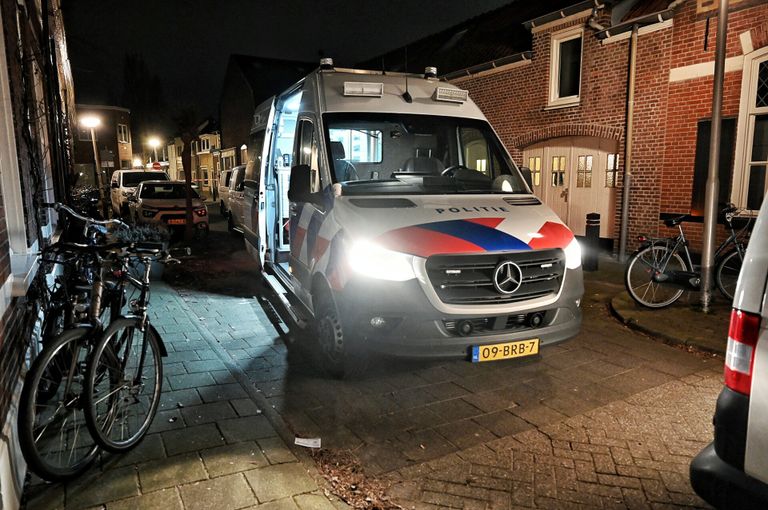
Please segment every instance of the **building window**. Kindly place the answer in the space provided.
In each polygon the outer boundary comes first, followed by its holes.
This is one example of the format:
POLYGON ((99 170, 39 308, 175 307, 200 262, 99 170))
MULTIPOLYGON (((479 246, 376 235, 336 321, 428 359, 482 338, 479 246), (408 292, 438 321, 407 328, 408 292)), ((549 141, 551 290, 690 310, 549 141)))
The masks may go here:
POLYGON ((552 35, 552 43, 550 77, 550 91, 549 106, 566 106, 578 104, 580 99, 581 64, 582 54, 583 28, 578 28, 552 35))
POLYGON ((205 188, 209 187, 209 173, 208 168, 203 166, 200 169, 202 176, 202 186, 205 188))
POLYGON ((348 129, 335 128, 329 130, 330 140, 341 142, 345 150, 345 160, 363 163, 381 163, 382 159, 382 132, 378 130, 348 129))
POLYGON ((200 151, 203 152, 208 151, 210 148, 210 142, 208 138, 202 138, 200 141, 200 151))
POLYGON ((593 155, 578 155, 577 180, 576 186, 582 188, 590 188, 591 186, 592 177, 593 155))
POLYGON ((566 156, 553 156, 552 161, 552 187, 560 187, 564 186, 565 180, 565 176, 566 156))
POLYGON ((529 157, 528 167, 531 171, 532 177, 532 181, 534 186, 540 186, 541 178, 541 159, 540 155, 535 157, 529 157))
MULTIPOLYGON (((87 128, 79 127, 78 125, 78 140, 85 142, 91 142, 91 129, 87 128)), ((94 130, 94 134, 97 142, 98 140, 98 136, 94 130)))
MULTIPOLYGON (((735 147, 735 162, 730 199, 738 206, 753 211, 759 210, 768 190, 768 48, 763 48, 746 55, 743 67, 742 92, 742 100, 740 104, 740 113, 736 130, 738 138, 735 147)), ((722 129, 725 136, 725 119, 722 129)), ((721 188, 724 183, 721 176, 721 188)), ((720 169, 722 175, 722 159, 720 169)))
MULTIPOLYGON (((706 187, 708 172, 711 129, 711 120, 698 121, 694 166, 693 187, 691 199, 691 214, 699 216, 704 214, 706 187)), ((721 127, 720 156, 718 167, 719 191, 718 203, 722 205, 728 202, 731 187, 733 158, 735 149, 735 136, 736 120, 732 118, 722 119, 721 127)))
POLYGON ((606 181, 605 187, 611 188, 615 188, 617 185, 617 181, 619 166, 619 153, 611 153, 607 155, 606 176, 606 181))
POLYGON ((117 124, 117 137, 119 143, 130 143, 130 135, 128 127, 126 124, 117 124))

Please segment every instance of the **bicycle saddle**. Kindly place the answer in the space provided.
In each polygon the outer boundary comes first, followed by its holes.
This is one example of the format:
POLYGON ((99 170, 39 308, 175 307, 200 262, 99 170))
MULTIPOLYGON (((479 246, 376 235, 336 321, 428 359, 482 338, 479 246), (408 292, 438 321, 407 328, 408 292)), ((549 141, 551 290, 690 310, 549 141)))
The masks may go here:
POLYGON ((668 227, 673 227, 678 225, 684 221, 687 216, 688 215, 683 215, 668 219, 664 219, 664 224, 668 227))

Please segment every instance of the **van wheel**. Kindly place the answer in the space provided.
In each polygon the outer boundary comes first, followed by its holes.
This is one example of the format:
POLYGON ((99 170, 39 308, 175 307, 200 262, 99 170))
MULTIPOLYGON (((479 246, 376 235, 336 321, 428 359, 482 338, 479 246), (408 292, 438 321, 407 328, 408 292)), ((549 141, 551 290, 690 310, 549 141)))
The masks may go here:
POLYGON ((345 329, 335 305, 330 297, 326 295, 320 295, 316 316, 317 346, 317 355, 319 367, 330 376, 337 378, 347 378, 358 377, 366 370, 368 363, 368 356, 360 338, 345 329))

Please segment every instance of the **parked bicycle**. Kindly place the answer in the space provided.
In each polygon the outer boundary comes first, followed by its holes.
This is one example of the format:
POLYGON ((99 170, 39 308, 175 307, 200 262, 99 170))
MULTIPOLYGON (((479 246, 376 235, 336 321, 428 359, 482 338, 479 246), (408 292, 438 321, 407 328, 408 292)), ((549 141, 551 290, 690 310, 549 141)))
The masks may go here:
MULTIPOLYGON (((687 216, 683 215, 663 221, 667 227, 677 227, 679 232, 678 236, 667 238, 654 238, 640 235, 641 246, 629 259, 625 274, 625 285, 630 296, 640 305, 651 308, 663 308, 676 302, 686 290, 699 290, 701 283, 700 267, 693 265, 688 243, 681 224, 687 216)), ((732 204, 721 211, 730 236, 719 245, 715 253, 715 281, 721 293, 728 299, 732 299, 748 240, 750 220, 741 228, 737 230, 733 223, 734 218, 740 213, 732 204)))
MULTIPOLYGON (((174 261, 155 244, 148 246, 129 242, 107 243, 77 243, 61 241, 44 250, 42 258, 50 263, 63 265, 68 276, 59 281, 57 302, 66 301, 60 333, 52 338, 43 338, 43 349, 32 364, 24 382, 21 398, 18 424, 21 449, 31 470, 43 478, 52 481, 69 479, 84 471, 96 457, 100 447, 116 450, 91 418, 89 394, 85 391, 91 376, 97 381, 105 377, 118 382, 124 370, 139 367, 134 376, 134 396, 140 395, 135 389, 144 385, 146 363, 124 363, 118 368, 90 369, 92 356, 100 345, 103 352, 106 338, 126 338, 114 332, 123 331, 133 316, 122 316, 126 283, 135 284, 136 280, 130 273, 134 266, 143 263, 142 295, 131 303, 131 310, 142 310, 145 317, 149 289, 150 259, 164 257, 164 261, 174 261)), ((93 239, 90 229, 125 225, 117 220, 99 221, 79 215, 71 209, 54 203, 52 207, 84 224, 85 239, 93 239)), ((154 383, 153 398, 147 423, 153 418, 161 389, 162 369, 160 360, 153 360, 151 379, 154 383)), ((144 322, 145 329, 153 331, 149 342, 154 342, 151 356, 165 355, 162 341, 148 322, 144 322)), ((128 345, 128 352, 137 344, 143 361, 149 352, 137 342, 108 343, 115 352, 128 345)), ((124 403, 122 399, 111 398, 108 409, 117 417, 124 403)), ((130 437, 134 442, 118 445, 128 448, 136 444, 147 430, 148 425, 130 437)), ((44 315, 56 313, 42 297, 39 301, 44 315)), ((118 390, 110 395, 124 397, 118 390)))

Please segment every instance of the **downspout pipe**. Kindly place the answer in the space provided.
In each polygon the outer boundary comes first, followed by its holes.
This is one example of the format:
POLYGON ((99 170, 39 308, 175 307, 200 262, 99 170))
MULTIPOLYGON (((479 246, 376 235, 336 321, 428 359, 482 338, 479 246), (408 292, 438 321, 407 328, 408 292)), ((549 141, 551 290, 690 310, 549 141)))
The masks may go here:
POLYGON ((700 294, 702 309, 705 313, 710 312, 710 305, 712 296, 715 254, 717 215, 719 191, 719 170, 724 72, 727 35, 728 11, 728 0, 719 0, 718 23, 715 56, 715 64, 713 84, 712 117, 708 171, 705 198, 703 245, 701 269, 702 280, 700 294))
POLYGON ((619 246, 619 262, 626 262, 626 257, 629 216, 629 212, 632 177, 632 158, 633 136, 634 106, 636 66, 638 35, 638 25, 634 25, 631 32, 629 54, 629 63, 627 93, 626 131, 625 140, 624 171, 623 180, 621 218, 619 246))

